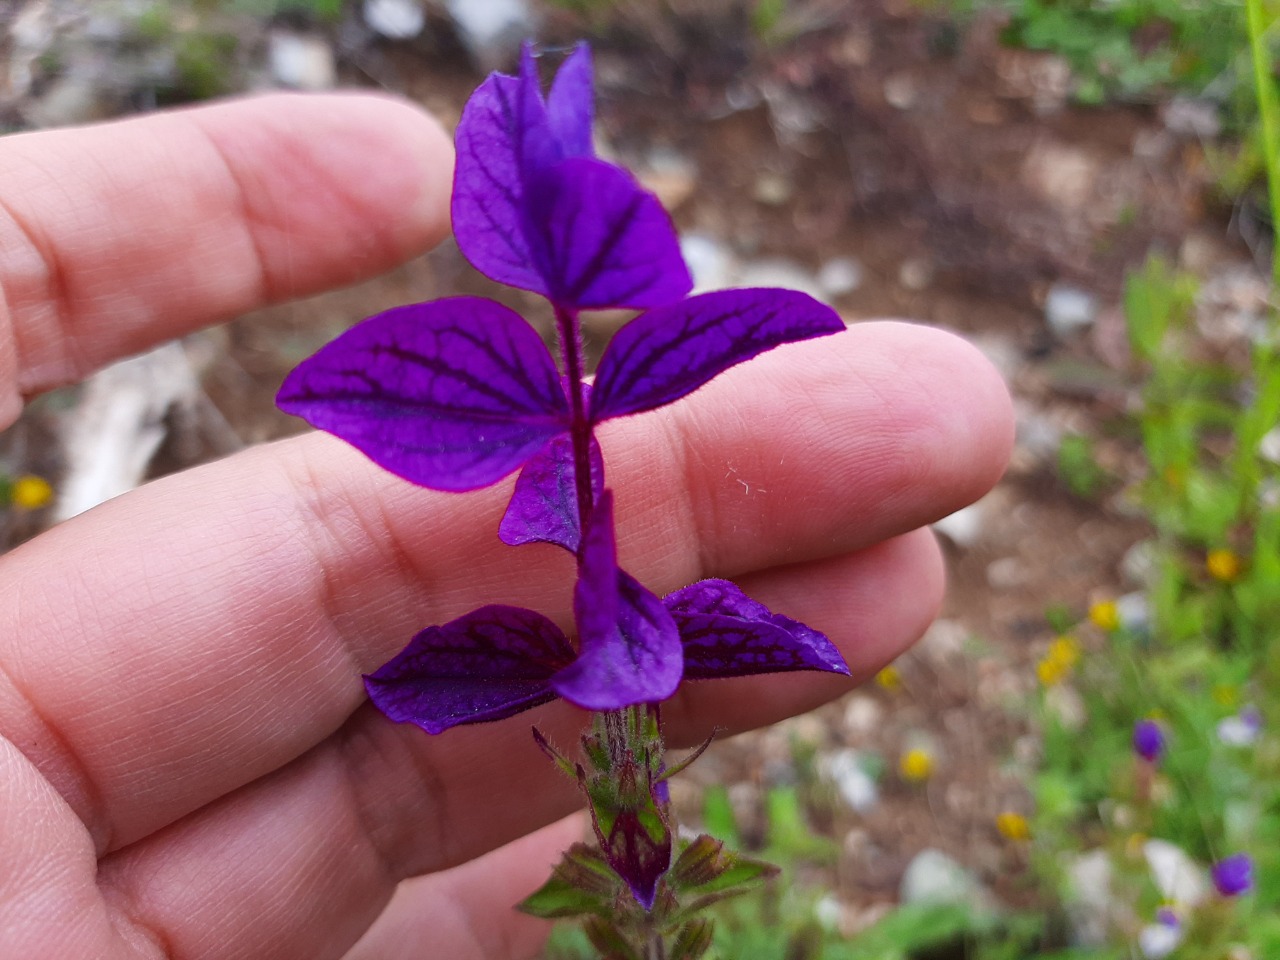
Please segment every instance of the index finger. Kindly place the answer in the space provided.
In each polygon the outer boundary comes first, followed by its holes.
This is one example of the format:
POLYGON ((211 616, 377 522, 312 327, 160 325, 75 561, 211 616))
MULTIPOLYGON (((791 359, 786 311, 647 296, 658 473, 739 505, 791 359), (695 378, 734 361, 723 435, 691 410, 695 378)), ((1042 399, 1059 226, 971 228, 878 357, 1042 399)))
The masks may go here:
POLYGON ((426 114, 405 102, 364 94, 274 95, 82 128, 17 135, 0 140, 0 429, 17 417, 23 396, 72 381, 109 361, 262 305, 346 284, 384 271, 434 245, 447 231, 453 148, 441 128, 426 114))

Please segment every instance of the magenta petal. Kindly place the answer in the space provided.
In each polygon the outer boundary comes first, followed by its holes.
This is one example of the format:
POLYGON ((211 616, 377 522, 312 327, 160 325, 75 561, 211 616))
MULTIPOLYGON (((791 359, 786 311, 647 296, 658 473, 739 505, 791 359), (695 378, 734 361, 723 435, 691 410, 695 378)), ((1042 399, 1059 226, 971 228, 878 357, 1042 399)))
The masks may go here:
POLYGON ((569 407, 552 358, 536 332, 513 311, 492 301, 466 297, 405 306, 371 317, 331 342, 289 374, 278 395, 278 406, 351 443, 384 468, 412 482, 435 489, 459 491, 487 486, 519 467, 568 426, 569 407))
POLYGON ((684 676, 688 679, 706 679, 803 670, 815 670, 849 675, 850 671, 840 653, 827 637, 799 622, 775 613, 743 593, 736 585, 724 580, 711 579, 698 582, 668 595, 663 601, 676 622, 684 649, 684 676))
POLYGON ((548 679, 573 658, 573 649, 557 626, 539 613, 516 607, 496 605, 483 607, 448 623, 420 631, 402 652, 364 680, 371 700, 392 721, 414 723, 433 735, 456 725, 502 719, 555 698, 548 679))
MULTIPOLYGON (((514 546, 535 542, 549 542, 576 553, 581 538, 574 455, 571 437, 566 433, 552 439, 546 447, 526 463, 517 480, 512 497, 499 527, 499 536, 504 543, 514 546)), ((604 464, 598 443, 592 438, 590 444, 592 483, 597 498, 604 487, 604 464)))
POLYGON ((594 158, 572 158, 534 174, 526 182, 525 239, 547 288, 546 296, 562 307, 581 309, 620 307, 646 308, 676 302, 692 288, 692 280, 682 258, 675 229, 657 198, 643 189, 627 171, 594 158))
POLYGON ((579 640, 579 658, 552 678, 551 685, 559 695, 588 710, 611 710, 634 704, 663 701, 674 693, 682 674, 681 641, 674 622, 661 600, 617 567, 611 491, 602 492, 582 542, 574 604, 579 640))
POLYGON ((836 312, 803 293, 783 289, 751 288, 713 292, 693 297, 673 305, 649 311, 622 327, 607 346, 598 368, 591 399, 591 414, 593 421, 649 410, 686 396, 728 368, 782 344, 833 334, 846 328, 836 312))

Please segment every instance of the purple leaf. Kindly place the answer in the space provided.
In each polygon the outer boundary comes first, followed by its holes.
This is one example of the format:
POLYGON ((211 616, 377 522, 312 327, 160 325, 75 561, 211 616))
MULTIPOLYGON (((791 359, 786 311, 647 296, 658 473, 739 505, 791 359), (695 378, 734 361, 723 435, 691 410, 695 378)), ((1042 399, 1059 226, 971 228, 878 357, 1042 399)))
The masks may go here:
POLYGON ((594 94, 592 62, 590 46, 582 41, 562 64, 552 85, 547 105, 550 128, 560 148, 560 158, 594 155, 592 135, 594 94))
POLYGON ((454 234, 460 250, 476 269, 497 282, 546 295, 546 285, 531 256, 523 228, 525 141, 528 130, 543 131, 547 121, 539 99, 533 117, 525 117, 531 100, 523 95, 521 79, 494 73, 476 90, 464 109, 456 134, 456 160, 451 211, 454 234))
MULTIPOLYGON (((556 544, 576 553, 581 539, 576 477, 572 438, 566 433, 552 439, 546 447, 526 463, 517 480, 512 497, 499 527, 499 536, 504 543, 514 546, 534 542, 546 542, 556 544)), ((590 444, 592 483, 594 494, 598 498, 604 484, 604 464, 598 443, 592 437, 590 444)))
POLYGON ((531 255, 524 227, 524 209, 529 177, 570 157, 593 156, 592 133, 593 102, 590 50, 582 43, 562 66, 554 84, 549 105, 543 101, 531 45, 524 44, 519 78, 494 73, 476 90, 465 107, 455 135, 457 155, 452 202, 452 217, 455 237, 462 252, 478 271, 501 283, 547 295, 547 282, 531 255))
POLYGON ((546 287, 546 296, 561 307, 580 309, 620 307, 646 308, 676 302, 692 288, 692 280, 682 258, 674 227, 657 198, 643 189, 628 172, 592 157, 571 158, 531 175, 526 182, 524 237, 546 287))
POLYGON ((630 705, 664 700, 673 694, 683 673, 680 639, 674 622, 661 600, 617 567, 611 491, 602 492, 583 537, 574 605, 579 641, 579 658, 552 678, 551 685, 559 695, 588 710, 611 710, 630 705))
POLYGON ((384 468, 416 484, 442 490, 471 490, 491 484, 523 464, 569 425, 568 403, 551 356, 534 330, 515 313, 498 303, 464 296, 397 308, 370 318, 338 337, 292 371, 279 392, 277 405, 352 444, 384 468))
POLYGON ((624 326, 611 340, 598 367, 591 400, 592 421, 654 409, 685 396, 730 367, 782 344, 833 334, 846 328, 836 312, 801 292, 780 289, 754 288, 707 293, 644 314, 624 326))
POLYGON ((684 676, 688 679, 705 679, 802 670, 816 670, 849 675, 850 671, 839 652, 827 637, 799 622, 775 613, 743 593, 736 585, 724 580, 711 579, 698 582, 668 595, 663 601, 676 622, 684 649, 684 676))
POLYGON ((563 633, 549 619, 533 611, 509 606, 494 605, 480 608, 460 618, 419 632, 402 652, 364 680, 372 702, 393 721, 414 723, 433 735, 456 725, 499 720, 555 698, 548 679, 573 659, 574 652, 563 633))

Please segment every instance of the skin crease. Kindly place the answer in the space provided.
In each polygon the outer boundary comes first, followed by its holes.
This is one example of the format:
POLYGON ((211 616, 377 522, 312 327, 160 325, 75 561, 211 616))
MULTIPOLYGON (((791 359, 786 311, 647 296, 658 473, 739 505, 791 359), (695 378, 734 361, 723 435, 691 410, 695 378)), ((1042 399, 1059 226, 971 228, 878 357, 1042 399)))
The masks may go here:
MULTIPOLYGON (((531 723, 562 744, 571 744, 586 715, 559 702, 497 724, 463 727, 436 738, 388 722, 365 704, 359 677, 392 656, 416 630, 491 601, 530 606, 568 626, 571 560, 556 548, 501 546, 495 532, 513 480, 467 496, 422 491, 384 473, 333 437, 310 433, 152 483, 56 528, 0 558, 0 905, 0 954, 25 957, 393 960, 422 954, 499 960, 533 956, 547 928, 508 909, 542 880, 558 852, 580 832, 574 792, 529 741, 531 723)), ((451 148, 436 123, 409 105, 379 97, 265 97, 96 127, 4 138, 0 150, 0 425, 13 421, 24 397, 83 376, 112 359, 268 303, 375 275, 433 246, 446 232, 451 148)), ((1000 477, 1013 436, 1008 398, 996 374, 974 348, 940 331, 896 323, 862 323, 832 338, 779 348, 661 411, 608 423, 599 433, 617 497, 621 564, 659 594, 702 576, 729 576, 768 606, 828 633, 861 682, 917 638, 934 615, 944 587, 939 552, 924 525, 979 497, 1000 477)), ((771 722, 843 693, 851 682, 814 673, 687 684, 663 710, 676 745, 771 722)))

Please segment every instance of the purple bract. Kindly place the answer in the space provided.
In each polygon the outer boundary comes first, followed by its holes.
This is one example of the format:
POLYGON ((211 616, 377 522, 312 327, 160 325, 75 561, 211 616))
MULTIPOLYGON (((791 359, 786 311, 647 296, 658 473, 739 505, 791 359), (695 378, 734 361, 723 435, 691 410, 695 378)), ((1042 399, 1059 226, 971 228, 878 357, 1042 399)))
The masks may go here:
POLYGON ((672 223, 660 203, 627 172, 594 156, 590 51, 582 44, 565 61, 544 100, 531 48, 524 48, 519 77, 494 74, 475 92, 459 122, 452 212, 457 244, 476 268, 499 282, 542 294, 554 309, 562 363, 559 368, 535 330, 513 311, 490 300, 461 297, 402 307, 366 319, 297 367, 281 387, 278 405, 355 446, 384 468, 420 486, 452 491, 476 490, 521 470, 499 532, 506 544, 552 543, 576 555, 575 645, 555 623, 534 611, 494 604, 418 633, 401 653, 365 679, 371 699, 390 717, 437 733, 459 724, 497 720, 557 697, 594 711, 610 711, 671 697, 682 678, 702 679, 794 670, 849 671, 826 636, 765 608, 726 581, 705 580, 660 599, 617 566, 612 494, 593 431, 597 423, 675 403, 733 365, 785 343, 834 334, 845 326, 832 310, 799 292, 770 289, 729 290, 684 299, 692 285, 672 223), (578 312, 607 307, 647 308, 616 335, 603 355, 593 390, 586 385, 578 312))

